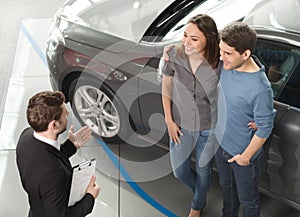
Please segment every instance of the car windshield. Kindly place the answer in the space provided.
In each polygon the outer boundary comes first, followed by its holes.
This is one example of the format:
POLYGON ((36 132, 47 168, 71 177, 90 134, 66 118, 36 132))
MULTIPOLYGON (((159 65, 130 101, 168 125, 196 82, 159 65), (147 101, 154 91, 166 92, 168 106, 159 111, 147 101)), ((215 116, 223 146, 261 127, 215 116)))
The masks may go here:
POLYGON ((215 21, 219 30, 226 26, 226 25, 230 23, 238 20, 242 20, 251 10, 255 5, 263 0, 255 0, 247 1, 247 6, 245 7, 245 0, 208 0, 201 4, 197 7, 190 13, 184 17, 168 32, 163 39, 163 41, 174 40, 174 38, 178 39, 178 40, 182 37, 185 25, 191 17, 200 14, 207 14, 211 16, 215 21))
POLYGON ((173 1, 171 0, 100 0, 72 0, 65 3, 61 16, 71 21, 94 29, 126 39, 138 42, 146 30, 156 17, 173 1))

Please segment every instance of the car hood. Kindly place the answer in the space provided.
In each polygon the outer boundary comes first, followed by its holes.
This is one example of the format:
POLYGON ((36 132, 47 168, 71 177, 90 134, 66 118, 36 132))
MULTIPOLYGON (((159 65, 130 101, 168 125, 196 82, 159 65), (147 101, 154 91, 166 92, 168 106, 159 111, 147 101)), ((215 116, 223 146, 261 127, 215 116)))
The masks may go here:
POLYGON ((60 10, 56 13, 56 18, 65 20, 74 24, 81 25, 93 30, 135 42, 139 41, 149 26, 162 11, 173 1, 171 0, 141 0, 137 1, 119 0, 71 0, 66 2, 60 10))

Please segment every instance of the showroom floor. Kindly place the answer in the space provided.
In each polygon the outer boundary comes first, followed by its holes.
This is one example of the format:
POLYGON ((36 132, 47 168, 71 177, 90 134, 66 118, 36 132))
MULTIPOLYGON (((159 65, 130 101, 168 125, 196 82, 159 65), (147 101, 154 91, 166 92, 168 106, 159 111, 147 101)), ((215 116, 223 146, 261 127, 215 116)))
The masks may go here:
POLYGON ((14 61, 20 29, 21 24, 22 20, 27 19, 33 19, 52 18, 54 14, 58 9, 66 0, 10 0, 8 1, 4 0, 0 0, 0 12, 1 16, 0 29, 0 48, 1 52, 0 59, 0 77, 1 75, 0 84, 0 124, 1 122, 8 85, 14 61))
MULTIPOLYGON (((2 54, 0 58, 1 68, 0 72, 2 78, 0 87, 5 89, 0 91, 1 106, 0 151, 0 217, 27 217, 28 204, 27 197, 21 185, 15 161, 15 147, 20 132, 27 126, 25 112, 27 101, 33 94, 41 90, 50 90, 47 66, 43 54, 48 31, 53 13, 64 1, 60 0, 13 0, 0 3, 0 11, 3 16, 0 26, 1 36, 1 48, 2 54), (4 15, 6 11, 15 11, 14 16, 4 15)), ((172 216, 183 217, 187 215, 192 194, 187 188, 176 180, 172 174, 165 172, 158 177, 155 172, 164 168, 147 164, 148 171, 143 168, 144 163, 132 164, 147 159, 152 159, 152 155, 163 155, 166 151, 156 146, 151 146, 146 149, 137 149, 125 144, 110 146, 93 138, 71 159, 73 164, 95 157, 97 161, 97 180, 101 187, 101 193, 96 202, 93 212, 90 216, 121 217, 149 217, 172 216), (137 170, 146 172, 142 178, 135 175, 137 170)), ((293 217, 300 216, 300 212, 293 209, 277 201, 262 195, 262 217, 293 217)), ((218 184, 217 175, 214 175, 213 183, 207 199, 206 217, 216 217, 221 216, 221 206, 222 202, 220 189, 218 184)), ((69 117, 69 125, 73 124, 78 130, 79 125, 72 113, 69 117)), ((164 167, 169 167, 168 162, 164 167)), ((61 139, 66 136, 62 134, 61 139)))

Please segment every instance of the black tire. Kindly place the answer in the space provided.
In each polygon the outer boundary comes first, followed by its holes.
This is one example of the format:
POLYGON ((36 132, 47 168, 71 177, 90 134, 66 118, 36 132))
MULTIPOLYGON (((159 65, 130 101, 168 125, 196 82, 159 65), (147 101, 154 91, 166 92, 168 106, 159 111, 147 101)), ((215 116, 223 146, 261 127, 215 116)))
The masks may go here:
POLYGON ((85 78, 80 78, 73 81, 70 86, 68 94, 73 111, 75 115, 82 125, 88 125, 92 130, 94 135, 102 138, 106 142, 112 144, 117 144, 123 142, 128 138, 131 127, 129 114, 118 97, 102 82, 89 79, 85 78))

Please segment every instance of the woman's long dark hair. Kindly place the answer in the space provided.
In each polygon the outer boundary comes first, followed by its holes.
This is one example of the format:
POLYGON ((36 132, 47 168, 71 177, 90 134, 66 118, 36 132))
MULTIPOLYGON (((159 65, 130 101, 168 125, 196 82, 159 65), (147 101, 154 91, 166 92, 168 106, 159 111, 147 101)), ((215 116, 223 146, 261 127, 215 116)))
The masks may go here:
MULTIPOLYGON (((205 50, 204 57, 207 61, 212 67, 212 68, 216 68, 218 64, 219 60, 219 39, 218 30, 215 21, 209 16, 205 14, 198 14, 190 19, 187 24, 190 23, 195 24, 198 28, 204 35, 206 38, 206 45, 205 50)), ((184 53, 183 44, 179 43, 177 47, 177 52, 178 54, 183 55, 184 53)))

